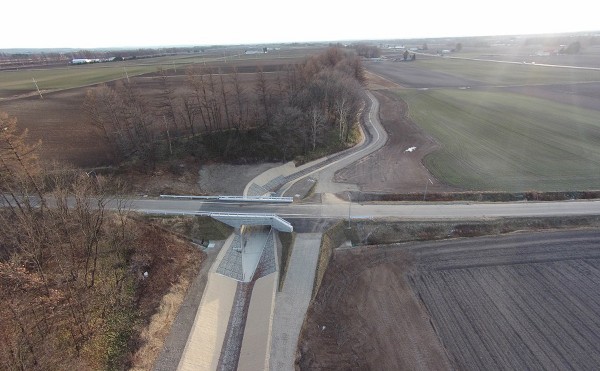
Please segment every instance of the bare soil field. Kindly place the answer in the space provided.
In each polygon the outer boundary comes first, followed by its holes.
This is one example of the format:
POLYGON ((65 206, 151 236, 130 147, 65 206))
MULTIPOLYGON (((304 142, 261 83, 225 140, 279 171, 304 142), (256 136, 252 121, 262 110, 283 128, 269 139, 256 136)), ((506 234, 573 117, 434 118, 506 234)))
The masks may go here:
MULTIPOLYGON (((41 139, 40 158, 45 162, 58 161, 86 168, 112 164, 110 150, 99 133, 89 123, 83 109, 85 94, 92 86, 65 90, 44 94, 44 99, 40 99, 36 94, 16 99, 0 100, 0 110, 17 118, 19 127, 29 131, 29 138, 33 143, 41 139)), ((243 90, 249 96, 253 96, 256 78, 256 63, 264 65, 270 72, 265 73, 266 80, 274 87, 276 74, 271 72, 283 68, 285 64, 299 61, 300 57, 291 59, 283 58, 273 61, 247 59, 235 62, 238 67, 249 72, 239 74, 239 80, 243 90)), ((151 103, 164 89, 155 72, 147 75, 131 77, 130 81, 135 84, 151 103)), ((168 71, 168 86, 176 97, 191 91, 186 82, 185 68, 178 68, 168 71)), ((229 76, 224 76, 227 85, 229 76)), ((205 68, 200 64, 199 69, 205 68)), ((115 81, 107 84, 114 85, 115 81)), ((209 64, 207 68, 213 67, 209 64)))
POLYGON ((299 343, 297 363, 300 369, 463 369, 470 370, 493 369, 594 369, 600 362, 600 297, 595 289, 600 282, 600 232, 591 230, 516 234, 500 237, 489 237, 335 250, 322 285, 309 310, 299 343))
POLYGON ((432 88, 474 86, 482 85, 481 82, 446 72, 428 70, 422 67, 419 62, 422 59, 433 59, 438 57, 423 56, 419 55, 417 61, 413 62, 393 62, 389 61, 371 62, 366 62, 365 66, 368 70, 389 80, 403 87, 410 88, 432 88))
MULTIPOLYGON (((570 85, 594 82, 600 81, 600 69, 585 69, 575 66, 548 66, 532 64, 514 63, 506 63, 490 60, 480 60, 465 58, 446 58, 431 56, 419 55, 416 61, 404 62, 395 62, 390 60, 365 62, 365 67, 370 71, 406 88, 427 89, 454 88, 477 88, 481 87, 492 88, 500 88, 514 86, 570 85)), ((600 54, 596 58, 596 63, 600 66, 600 54)), ((579 93, 577 92, 564 90, 567 94, 579 93)))
POLYGON ((0 101, 0 110, 5 112, 17 118, 19 127, 28 130, 31 142, 42 140, 42 145, 39 150, 40 160, 45 161, 58 161, 70 163, 82 167, 91 167, 109 164, 108 149, 100 137, 86 121, 82 108, 86 87, 58 92, 46 95, 44 99, 35 96, 9 101, 0 101))
POLYGON ((299 339, 297 364, 301 370, 441 370, 451 368, 445 352, 429 322, 428 316, 404 276, 413 264, 412 257, 404 252, 396 251, 391 255, 384 249, 361 248, 350 250, 338 250, 334 253, 320 290, 310 306, 299 339))

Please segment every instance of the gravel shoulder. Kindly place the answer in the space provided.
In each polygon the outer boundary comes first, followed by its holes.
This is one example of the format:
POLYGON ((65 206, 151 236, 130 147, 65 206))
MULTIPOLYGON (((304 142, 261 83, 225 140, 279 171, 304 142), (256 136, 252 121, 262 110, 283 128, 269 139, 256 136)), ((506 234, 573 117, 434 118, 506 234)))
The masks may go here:
POLYGON ((242 195, 247 184, 258 175, 274 167, 280 166, 280 163, 259 163, 261 164, 242 165, 220 164, 213 164, 203 165, 199 171, 199 186, 202 192, 209 194, 232 195, 242 195))

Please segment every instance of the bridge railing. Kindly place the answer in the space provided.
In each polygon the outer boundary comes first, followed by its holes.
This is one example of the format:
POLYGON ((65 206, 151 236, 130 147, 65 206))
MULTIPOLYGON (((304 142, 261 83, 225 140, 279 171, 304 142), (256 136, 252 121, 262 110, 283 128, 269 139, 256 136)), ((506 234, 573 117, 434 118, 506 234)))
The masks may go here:
POLYGON ((283 232, 293 232, 293 226, 287 221, 275 214, 263 214, 255 213, 257 214, 234 213, 212 212, 198 212, 194 215, 206 215, 211 217, 231 226, 238 227, 242 225, 269 225, 283 232))
POLYGON ((183 195, 160 195, 160 198, 184 199, 213 200, 235 202, 255 202, 278 203, 293 203, 293 197, 266 196, 226 196, 222 195, 216 196, 205 196, 183 195))

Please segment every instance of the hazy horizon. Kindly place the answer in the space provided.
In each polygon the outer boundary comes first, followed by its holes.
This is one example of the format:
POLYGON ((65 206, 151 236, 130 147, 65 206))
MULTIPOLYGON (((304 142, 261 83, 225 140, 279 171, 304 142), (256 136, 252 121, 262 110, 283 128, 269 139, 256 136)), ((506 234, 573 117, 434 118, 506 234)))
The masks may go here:
POLYGON ((2 34, 11 36, 0 39, 0 49, 92 49, 188 46, 268 44, 280 43, 329 42, 359 40, 378 40, 549 34, 583 32, 594 32, 600 29, 596 15, 589 3, 579 0, 570 1, 566 7, 537 0, 527 2, 508 0, 495 4, 459 0, 452 2, 434 2, 391 5, 382 0, 374 0, 361 7, 353 7, 345 2, 308 0, 301 4, 285 4, 272 0, 267 0, 259 4, 233 0, 224 7, 215 2, 202 4, 176 0, 160 7, 113 0, 105 0, 100 7, 90 8, 72 0, 58 0, 33 5, 20 2, 10 2, 2 6, 7 16, 0 26, 2 34))

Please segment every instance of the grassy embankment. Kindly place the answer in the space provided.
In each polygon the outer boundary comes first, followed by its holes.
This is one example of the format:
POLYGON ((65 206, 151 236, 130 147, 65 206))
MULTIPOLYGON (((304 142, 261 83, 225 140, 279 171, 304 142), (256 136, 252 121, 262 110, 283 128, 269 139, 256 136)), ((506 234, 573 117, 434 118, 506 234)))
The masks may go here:
POLYGON ((477 220, 403 221, 393 219, 387 220, 355 220, 352 229, 344 231, 347 237, 351 242, 353 246, 376 245, 384 245, 403 242, 437 240, 452 238, 501 235, 508 233, 530 231, 578 229, 596 229, 600 227, 600 215, 594 216, 546 217, 533 217, 497 218, 477 220))
POLYGON ((450 185, 469 190, 523 191, 534 190, 547 191, 596 189, 600 183, 600 124, 597 111, 584 109, 569 105, 507 92, 441 89, 424 91, 404 90, 397 93, 408 103, 410 118, 442 144, 442 149, 425 157, 425 163, 434 176, 450 185))
POLYGON ((334 251, 337 248, 345 241, 347 241, 351 230, 347 229, 347 224, 342 220, 330 227, 322 236, 319 255, 316 269, 312 296, 313 300, 317 294, 334 251))
POLYGON ((143 220, 150 222, 158 227, 166 229, 181 237, 192 241, 199 244, 203 242, 206 244, 211 240, 224 240, 233 232, 233 228, 208 216, 189 216, 149 215, 143 217, 143 220))

